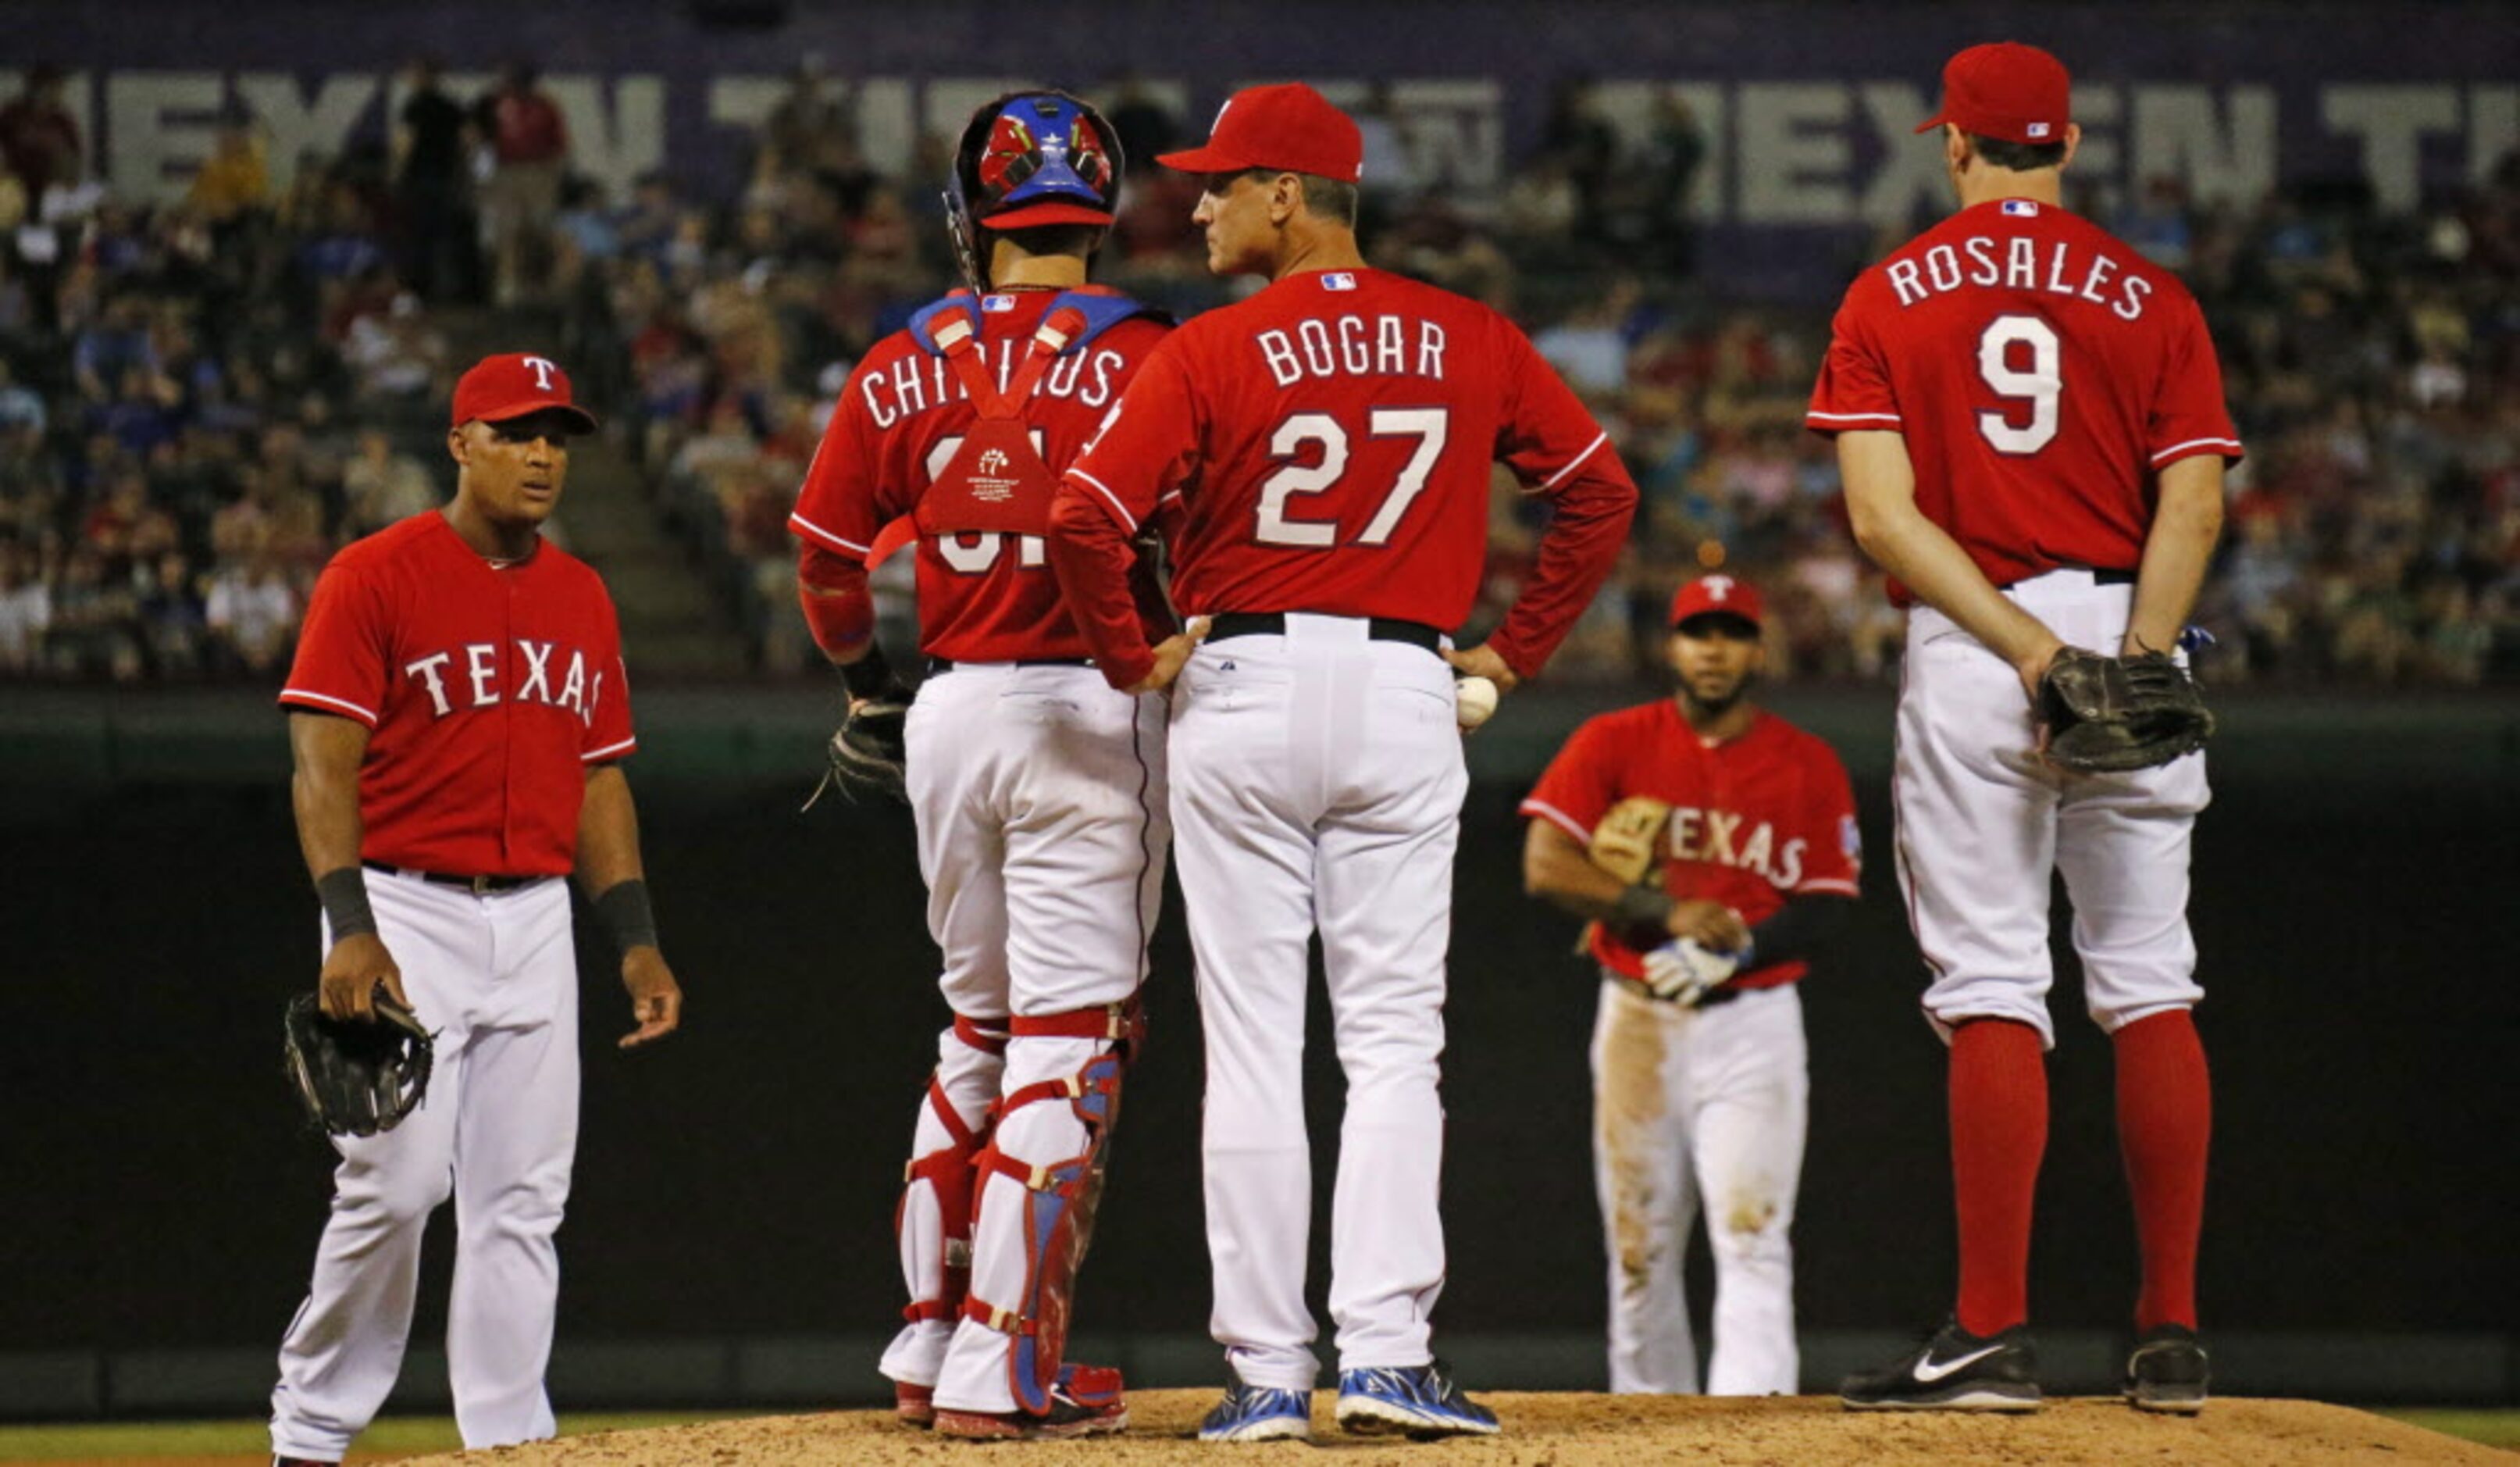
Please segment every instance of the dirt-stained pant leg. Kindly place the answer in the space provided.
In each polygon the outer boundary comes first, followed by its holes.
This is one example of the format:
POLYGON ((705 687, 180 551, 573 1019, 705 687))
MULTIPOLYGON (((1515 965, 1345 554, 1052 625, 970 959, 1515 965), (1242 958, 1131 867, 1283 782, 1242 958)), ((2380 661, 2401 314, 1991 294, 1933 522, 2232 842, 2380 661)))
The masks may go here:
POLYGON ((1685 1065, 1676 1006, 1655 1001, 1631 982, 1603 976, 1592 1044, 1595 1170, 1608 1264, 1608 1357, 1610 1390, 1620 1394, 1694 1394, 1698 1387, 1696 1354, 1685 1293, 1683 1261, 1697 1203, 1683 1100, 1685 1065))
POLYGON ((1807 1054, 1797 986, 1757 989, 1694 1015, 1687 1040, 1690 1144, 1714 1264, 1713 1343, 1706 1387, 1708 1395, 1791 1395, 1797 1391, 1799 1360, 1793 1310, 1791 1231, 1806 1138, 1808 1104, 1807 1054))

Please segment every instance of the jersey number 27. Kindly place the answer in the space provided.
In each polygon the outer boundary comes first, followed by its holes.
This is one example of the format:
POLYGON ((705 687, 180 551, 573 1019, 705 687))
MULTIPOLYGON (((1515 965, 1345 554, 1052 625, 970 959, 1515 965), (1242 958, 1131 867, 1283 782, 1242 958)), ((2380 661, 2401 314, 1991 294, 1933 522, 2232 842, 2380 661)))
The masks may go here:
MULTIPOLYGON (((1313 548, 1337 544, 1337 521, 1295 517, 1288 501, 1331 489, 1347 472, 1351 436, 1336 417, 1325 412, 1302 412, 1282 421, 1270 440, 1271 454, 1282 464, 1263 482, 1257 505, 1256 541, 1268 545, 1313 548), (1311 465, 1295 461, 1309 447, 1319 447, 1319 459, 1311 465)), ((1368 412, 1368 438, 1414 438, 1414 449, 1370 521, 1351 543, 1370 547, 1387 544, 1409 508, 1423 490, 1448 438, 1449 409, 1375 407, 1368 412)))

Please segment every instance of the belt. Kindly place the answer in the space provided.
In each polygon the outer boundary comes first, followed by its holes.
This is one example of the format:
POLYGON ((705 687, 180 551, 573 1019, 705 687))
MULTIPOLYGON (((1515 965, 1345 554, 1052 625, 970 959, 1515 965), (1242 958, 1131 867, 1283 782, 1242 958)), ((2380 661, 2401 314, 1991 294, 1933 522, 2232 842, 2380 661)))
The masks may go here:
MULTIPOLYGON (((1092 658, 1080 657, 1015 659, 1012 663, 968 664, 967 665, 1061 666, 1093 666, 1092 658)), ((957 665, 953 660, 942 658, 930 658, 927 665, 927 672, 931 675, 954 670, 957 665)))
MULTIPOLYGON (((2095 585, 2128 585, 2138 583, 2138 572, 2133 570, 2103 569, 2073 565, 2060 565, 2050 569, 2059 572, 2080 572, 2090 574, 2095 585)), ((2021 577, 2026 580, 2039 578, 2037 574, 2021 577)))
MULTIPOLYGON (((1206 640, 1212 641, 1247 635, 1283 635, 1286 630, 1286 613, 1221 613, 1212 617, 1206 640)), ((1413 621, 1375 617, 1368 619, 1368 636, 1373 640, 1399 642, 1417 646, 1431 653, 1439 652, 1442 634, 1434 627, 1413 621)))
POLYGON ((553 878, 539 875, 484 875, 467 876, 395 867, 382 862, 363 860, 361 864, 368 869, 394 876, 419 879, 433 884, 467 890, 475 895, 504 894, 553 878))
MULTIPOLYGON (((1710 988, 1689 1007, 1703 1009, 1731 1002, 1751 990, 1731 983, 1710 988)), ((1641 979, 1605 970, 1634 987, 1643 996, 1661 1001, 1641 979)))

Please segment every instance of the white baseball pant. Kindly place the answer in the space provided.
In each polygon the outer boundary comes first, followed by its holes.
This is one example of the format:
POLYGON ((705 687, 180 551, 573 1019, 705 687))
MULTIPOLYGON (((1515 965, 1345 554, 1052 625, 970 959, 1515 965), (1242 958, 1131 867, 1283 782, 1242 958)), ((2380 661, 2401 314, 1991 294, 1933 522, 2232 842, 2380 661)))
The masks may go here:
POLYGON ((1330 1306, 1341 1368, 1413 1367, 1429 1361, 1429 1318, 1446 1271, 1438 1195, 1444 1120, 1438 1093, 1454 858, 1466 779, 1448 665, 1418 645, 1370 639, 1364 619, 1288 614, 1286 633, 1209 640, 1194 653, 1174 689, 1171 749, 1178 871, 1188 906, 1205 1036, 1204 1194, 1214 1283, 1211 1331, 1241 1380, 1258 1387, 1309 1390, 1319 1368, 1305 1288, 1312 1189, 1302 1080, 1309 941, 1318 930, 1347 1093, 1332 1215, 1330 1306))
POLYGON ((373 869, 364 875, 382 940, 395 960, 416 1015, 436 1034, 433 1073, 426 1099, 394 1129, 370 1138, 336 1137, 335 1200, 317 1254, 312 1285, 283 1343, 270 1430, 275 1454, 337 1462, 384 1402, 399 1373, 412 1319, 427 1217, 452 1194, 458 1234, 445 1344, 457 1424, 467 1449, 551 1438, 556 1427, 544 1381, 553 1336, 559 1273, 555 1241, 569 1188, 578 1123, 577 980, 567 885, 558 878, 491 896, 373 869))
POLYGON ((1604 973, 1591 1054, 1595 1087, 1595 1161, 1608 1261, 1610 1389, 1615 1393, 1696 1394, 1697 1364, 1684 1286, 1684 1260, 1696 1216, 1705 1212, 1715 1275, 1714 1349, 1705 1390, 1708 1395, 1793 1395, 1798 1381, 1790 1238, 1806 1133, 1809 1073, 1798 987, 1756 988, 1700 1010, 1656 1000, 1635 984, 1604 973))
MULTIPOLYGON (((1157 916, 1168 833, 1163 700, 1119 694, 1091 666, 959 664, 924 682, 906 720, 907 765, 931 932, 943 954, 940 989, 954 1012, 977 1018, 1053 1015, 1127 999, 1146 978, 1146 945, 1157 916)), ((926 1320, 907 1324, 885 1352, 880 1369, 892 1380, 933 1385, 938 1407, 999 1413, 1015 1408, 1006 1370, 1011 1337, 973 1321, 926 1320)), ((1023 1035, 1007 1041, 1003 1061, 964 1043, 949 1028, 939 1038, 939 1077, 961 1120, 976 1128, 989 1103, 1034 1082, 1076 1075, 1106 1041, 1023 1035)), ((994 1173, 980 1182, 969 1289, 972 1297, 1008 1306, 1020 1297, 1026 1269, 1023 1186, 994 1173)), ((1087 1129, 1065 1104, 1020 1106, 999 1125, 995 1142, 1006 1155, 1036 1161, 1063 1160, 1083 1151, 1087 1129)), ((905 1274, 914 1300, 937 1297, 944 1264, 932 1187, 909 1188, 901 1229, 905 1274)), ((932 1106, 922 1103, 912 1154, 924 1156, 951 1142, 932 1106)))
MULTIPOLYGON (((2104 1031, 2199 1001, 2194 945, 2186 919, 2192 823, 2210 800, 2204 756, 2193 753, 2154 769, 2112 775, 2069 775, 2035 757, 2036 721, 2015 669, 1946 617, 1922 606, 1911 612, 1898 727, 1894 787, 1897 866, 1921 952, 1934 978, 1922 1001, 1928 1019, 1945 1037, 1966 1018, 2000 1018, 2032 1026, 2052 1048, 2053 1031, 2046 1000, 2053 979, 2049 948, 2050 870, 2061 872, 2075 912, 2072 939, 2084 969, 2086 1010, 2104 1031)), ((2003 593, 2072 645, 2114 655, 2132 615, 2133 585, 2101 582, 2090 571, 2061 570, 2016 583, 2003 593)))

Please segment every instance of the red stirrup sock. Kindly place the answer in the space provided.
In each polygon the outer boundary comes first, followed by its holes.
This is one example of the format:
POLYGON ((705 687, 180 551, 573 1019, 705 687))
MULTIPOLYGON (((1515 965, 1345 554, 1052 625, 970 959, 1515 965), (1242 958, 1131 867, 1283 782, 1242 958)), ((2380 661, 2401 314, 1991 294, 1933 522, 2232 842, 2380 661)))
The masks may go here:
POLYGON ((1950 1118, 1960 1261, 1957 1318, 1962 1330, 1979 1337, 1991 1336, 2026 1321, 2028 1262, 2036 1183, 2048 1133, 2048 1110, 2043 1040, 2037 1030, 2013 1021, 1983 1019, 1963 1023, 1954 1034, 1950 1052, 1950 1118))
POLYGON ((2196 1328, 2194 1283, 2204 1199, 2211 1116, 2211 1087, 2206 1058, 2188 1011, 2182 1009, 2153 1015, 2115 1032, 2117 1121, 2138 1233, 2142 1282, 2135 1319, 2139 1333, 2167 1323, 2196 1328))

